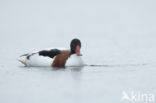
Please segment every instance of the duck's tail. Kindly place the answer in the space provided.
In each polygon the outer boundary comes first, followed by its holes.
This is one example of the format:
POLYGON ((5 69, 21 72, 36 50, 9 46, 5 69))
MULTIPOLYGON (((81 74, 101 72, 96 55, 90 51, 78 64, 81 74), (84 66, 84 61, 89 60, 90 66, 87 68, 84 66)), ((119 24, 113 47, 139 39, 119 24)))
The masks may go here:
POLYGON ((25 55, 21 55, 18 59, 18 61, 25 65, 26 66, 27 66, 27 62, 26 62, 28 57, 29 57, 30 54, 23 54, 25 55))

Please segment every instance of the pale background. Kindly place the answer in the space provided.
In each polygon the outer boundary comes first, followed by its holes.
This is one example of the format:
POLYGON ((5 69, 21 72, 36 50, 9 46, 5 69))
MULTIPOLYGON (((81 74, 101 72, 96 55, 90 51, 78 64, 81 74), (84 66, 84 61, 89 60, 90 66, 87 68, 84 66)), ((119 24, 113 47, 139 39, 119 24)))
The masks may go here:
POLYGON ((122 95, 122 91, 139 91, 145 93, 152 93, 156 95, 156 51, 156 0, 79 0, 75 1, 71 0, 0 0, 0 103, 63 103, 116 103, 129 102, 121 100, 122 95), (82 41, 82 51, 85 63, 87 64, 102 65, 107 65, 103 67, 97 67, 71 68, 67 68, 64 70, 54 70, 51 68, 24 68, 16 59, 23 53, 31 52, 45 48, 56 47, 64 47, 68 48, 71 40, 76 37, 82 41))

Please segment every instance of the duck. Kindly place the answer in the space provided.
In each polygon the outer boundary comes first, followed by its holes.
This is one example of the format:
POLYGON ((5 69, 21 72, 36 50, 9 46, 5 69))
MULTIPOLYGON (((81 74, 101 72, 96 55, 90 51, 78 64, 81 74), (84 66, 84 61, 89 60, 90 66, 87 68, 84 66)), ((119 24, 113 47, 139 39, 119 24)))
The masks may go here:
POLYGON ((35 67, 40 66, 49 66, 59 68, 63 68, 69 66, 83 66, 84 64, 83 60, 82 59, 82 55, 80 50, 81 48, 81 41, 79 39, 76 38, 72 39, 72 40, 70 44, 70 49, 59 49, 53 48, 55 49, 42 50, 37 52, 24 54, 19 57, 18 60, 21 63, 25 65, 23 66, 31 67, 31 66, 35 67))

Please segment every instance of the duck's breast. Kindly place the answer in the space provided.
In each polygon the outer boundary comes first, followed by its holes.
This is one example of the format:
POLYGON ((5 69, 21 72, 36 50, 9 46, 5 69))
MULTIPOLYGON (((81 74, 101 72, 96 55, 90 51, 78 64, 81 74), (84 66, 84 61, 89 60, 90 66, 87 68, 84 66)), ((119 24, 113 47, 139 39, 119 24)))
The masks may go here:
POLYGON ((57 55, 54 59, 53 64, 52 62, 52 67, 65 67, 66 61, 68 60, 70 53, 70 51, 68 50, 62 50, 60 54, 57 55))
POLYGON ((66 64, 67 68, 69 66, 83 66, 84 64, 83 59, 82 61, 82 56, 78 56, 75 54, 74 54, 70 56, 67 61, 66 64))

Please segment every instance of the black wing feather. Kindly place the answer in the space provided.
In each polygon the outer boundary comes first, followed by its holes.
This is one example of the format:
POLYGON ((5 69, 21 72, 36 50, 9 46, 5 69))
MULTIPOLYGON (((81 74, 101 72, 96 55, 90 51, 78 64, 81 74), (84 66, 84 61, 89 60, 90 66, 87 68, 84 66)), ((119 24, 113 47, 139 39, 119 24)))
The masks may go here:
POLYGON ((39 51, 39 55, 43 56, 47 56, 51 58, 52 58, 61 53, 61 51, 57 49, 50 49, 52 50, 47 50, 39 51))

